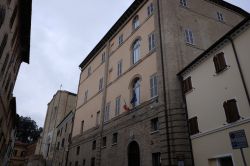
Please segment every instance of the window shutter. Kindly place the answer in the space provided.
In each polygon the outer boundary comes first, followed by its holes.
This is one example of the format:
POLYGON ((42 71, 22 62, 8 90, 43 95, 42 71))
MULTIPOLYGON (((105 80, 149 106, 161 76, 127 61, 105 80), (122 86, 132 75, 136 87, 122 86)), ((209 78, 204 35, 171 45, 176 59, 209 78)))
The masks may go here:
POLYGON ((213 59, 215 67, 216 73, 218 73, 220 71, 218 57, 216 55, 213 59))
POLYGON ((223 105, 224 109, 227 121, 227 123, 228 123, 232 122, 230 120, 230 113, 228 105, 226 101, 223 103, 223 105))
POLYGON ((225 60, 223 51, 222 53, 218 54, 218 56, 220 67, 220 71, 224 70, 226 67, 227 66, 225 60))
POLYGON ((228 101, 228 106, 230 110, 231 122, 234 122, 240 119, 240 117, 237 106, 236 101, 237 100, 233 99, 228 101))

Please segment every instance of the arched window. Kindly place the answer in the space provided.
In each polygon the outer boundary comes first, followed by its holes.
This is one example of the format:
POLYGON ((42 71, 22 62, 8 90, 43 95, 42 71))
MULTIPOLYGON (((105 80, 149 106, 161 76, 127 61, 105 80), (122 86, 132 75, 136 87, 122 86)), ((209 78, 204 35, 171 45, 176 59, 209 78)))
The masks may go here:
POLYGON ((132 24, 133 30, 137 29, 139 26, 140 25, 139 20, 139 16, 138 15, 134 17, 132 24))
POLYGON ((132 48, 132 60, 133 64, 134 64, 139 61, 140 57, 140 40, 138 39, 133 43, 132 48))
POLYGON ((137 76, 137 78, 135 78, 132 84, 132 94, 131 103, 134 107, 139 105, 140 103, 140 80, 137 76))

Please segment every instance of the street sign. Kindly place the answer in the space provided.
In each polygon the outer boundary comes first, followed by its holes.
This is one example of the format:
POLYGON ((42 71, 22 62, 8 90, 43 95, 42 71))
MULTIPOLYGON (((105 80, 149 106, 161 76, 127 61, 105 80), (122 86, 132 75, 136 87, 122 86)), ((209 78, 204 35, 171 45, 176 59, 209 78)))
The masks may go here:
POLYGON ((246 139, 245 131, 243 130, 237 130, 239 131, 230 132, 229 134, 231 142, 232 148, 235 149, 247 148, 248 146, 247 137, 246 139))

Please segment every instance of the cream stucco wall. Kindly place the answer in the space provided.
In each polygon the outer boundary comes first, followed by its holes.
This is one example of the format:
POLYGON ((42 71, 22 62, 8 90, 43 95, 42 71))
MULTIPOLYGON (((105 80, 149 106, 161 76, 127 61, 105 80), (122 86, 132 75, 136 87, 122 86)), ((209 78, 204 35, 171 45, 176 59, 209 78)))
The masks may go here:
MULTIPOLYGON (((209 55, 191 68, 184 75, 184 79, 191 76, 193 90, 185 94, 188 114, 188 118, 197 117, 198 121, 199 133, 191 136, 195 165, 209 166, 216 165, 217 159, 224 156, 231 156, 235 166, 243 165, 243 161, 239 150, 233 150, 230 143, 229 132, 235 131, 244 129, 249 143, 250 137, 250 108, 245 89, 244 88, 242 80, 233 49, 232 44, 227 40, 223 45, 213 51, 210 51, 209 55), (223 102, 231 99, 236 99, 239 113, 241 118, 237 121, 232 123, 227 123, 225 112, 223 106, 223 102), (214 55, 223 51, 228 68, 218 74, 216 74, 213 59, 214 55)), ((234 40, 235 45, 246 82, 247 87, 249 87, 249 74, 246 73, 249 71, 249 64, 247 67, 247 64, 250 60, 248 55, 249 51, 246 44, 250 41, 250 30, 249 29, 240 33, 234 40)), ((247 163, 250 163, 250 148, 244 149, 247 163)))
POLYGON ((249 45, 246 43, 249 43, 250 39, 250 29, 249 29, 242 33, 245 33, 241 35, 235 39, 234 40, 235 45, 237 54, 238 54, 239 62, 241 66, 245 81, 246 81, 246 85, 248 90, 249 95, 250 93, 250 73, 249 75, 250 68, 249 64, 250 60, 249 49, 249 45))
POLYGON ((115 101, 116 97, 121 96, 121 112, 125 110, 122 109, 124 99, 128 105, 130 104, 131 94, 129 87, 130 82, 134 77, 136 75, 140 75, 142 79, 141 84, 141 103, 150 99, 150 76, 157 72, 156 63, 156 54, 154 49, 149 53, 148 42, 148 35, 154 32, 154 15, 148 16, 147 11, 148 5, 154 1, 150 0, 137 11, 122 27, 110 40, 110 48, 105 47, 101 49, 93 59, 85 66, 83 68, 81 75, 78 93, 77 107, 72 137, 81 134, 81 124, 84 120, 84 125, 83 132, 96 126, 96 118, 97 112, 101 110, 104 91, 99 92, 99 79, 105 77, 105 65, 107 62, 101 64, 102 54, 105 50, 107 60, 108 49, 109 51, 109 55, 107 81, 107 97, 105 103, 110 102, 111 106, 109 115, 109 119, 113 118, 115 113, 115 101), (131 53, 131 47, 133 43, 138 37, 141 41, 140 50, 140 61, 136 64, 132 66, 131 53), (132 29, 132 20, 137 14, 139 17, 140 26, 135 30, 132 29), (122 75, 117 79, 117 63, 122 59, 122 75), (84 103, 85 90, 88 90, 88 99, 87 103, 84 103), (118 40, 121 33, 123 36, 123 43, 119 46, 118 40), (91 65, 92 73, 88 78, 87 74, 89 65, 90 67, 91 65))
POLYGON ((199 127, 200 132, 205 132, 214 129, 218 127, 222 127, 227 124, 223 106, 223 102, 230 99, 236 99, 239 112, 240 116, 244 118, 250 118, 249 106, 239 72, 233 51, 230 42, 225 47, 213 53, 215 56, 217 53, 224 52, 226 62, 229 67, 224 71, 218 74, 215 73, 215 69, 213 61, 213 56, 211 56, 194 69, 187 75, 184 77, 191 76, 192 81, 193 91, 186 93, 186 98, 188 110, 188 114, 189 118, 196 116, 198 117, 199 127), (213 119, 213 123, 211 123, 211 119, 213 119))

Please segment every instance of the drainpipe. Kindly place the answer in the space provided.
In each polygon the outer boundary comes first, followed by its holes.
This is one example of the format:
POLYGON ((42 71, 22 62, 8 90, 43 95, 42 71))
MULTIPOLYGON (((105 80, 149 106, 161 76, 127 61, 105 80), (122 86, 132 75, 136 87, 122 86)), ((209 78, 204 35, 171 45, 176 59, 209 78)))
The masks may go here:
POLYGON ((161 26, 160 9, 160 5, 159 0, 157 0, 158 23, 159 30, 159 34, 160 44, 159 43, 160 49, 161 61, 162 73, 163 87, 164 105, 165 111, 166 127, 167 146, 168 152, 168 165, 170 166, 172 165, 171 156, 170 138, 169 135, 169 128, 168 111, 167 104, 166 87, 165 76, 164 59, 163 55, 162 40, 162 35, 161 30, 162 32, 161 26))
POLYGON ((100 112, 101 116, 100 117, 101 119, 100 128, 101 126, 100 131, 100 139, 99 156, 99 160, 98 158, 96 159, 100 161, 97 162, 97 166, 101 166, 102 147, 103 127, 104 129, 104 117, 106 102, 107 92, 108 76, 109 64, 110 48, 110 41, 107 41, 106 46, 106 51, 107 49, 105 63, 104 75, 103 79, 104 77, 104 82, 103 91, 102 104, 100 112))
POLYGON ((236 48, 233 40, 230 36, 228 38, 230 42, 231 42, 235 57, 237 64, 240 74, 244 88, 247 98, 249 106, 250 106, 250 97, 248 92, 249 92, 247 88, 246 83, 242 70, 239 60, 237 50, 236 52, 236 48))

